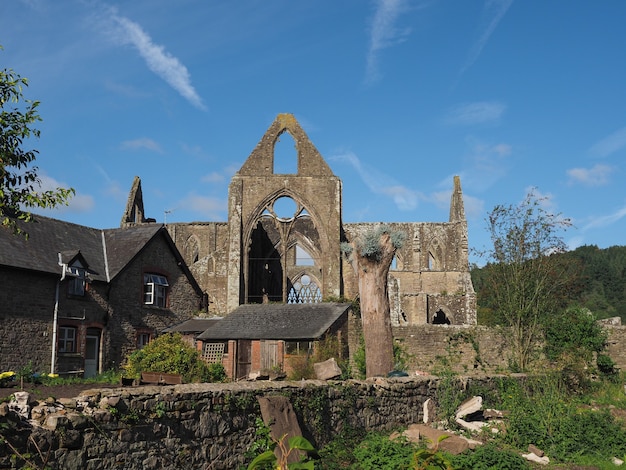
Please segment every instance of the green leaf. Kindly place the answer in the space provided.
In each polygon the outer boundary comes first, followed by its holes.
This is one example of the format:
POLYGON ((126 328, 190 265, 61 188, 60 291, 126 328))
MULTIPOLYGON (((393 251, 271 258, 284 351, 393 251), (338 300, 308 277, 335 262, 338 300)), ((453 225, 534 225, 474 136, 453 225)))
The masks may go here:
POLYGON ((305 438, 301 436, 294 436, 289 439, 289 446, 291 449, 295 449, 309 451, 314 451, 315 449, 309 441, 305 438))
POLYGON ((251 462, 247 468, 247 470, 252 470, 258 468, 261 464, 268 463, 272 463, 277 460, 275 455, 273 451, 269 450, 259 455, 251 462))

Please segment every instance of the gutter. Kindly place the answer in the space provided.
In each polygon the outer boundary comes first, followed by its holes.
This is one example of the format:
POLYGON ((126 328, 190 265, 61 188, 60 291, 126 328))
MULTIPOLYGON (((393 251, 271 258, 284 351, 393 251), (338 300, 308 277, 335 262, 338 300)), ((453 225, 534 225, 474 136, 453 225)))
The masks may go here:
POLYGON ((56 364, 57 345, 58 325, 57 327, 58 320, 59 300, 60 284, 65 278, 67 267, 67 265, 62 262, 62 257, 60 251, 58 254, 58 264, 62 269, 60 279, 57 280, 55 294, 55 301, 53 319, 52 349, 51 362, 51 374, 55 374, 56 364))

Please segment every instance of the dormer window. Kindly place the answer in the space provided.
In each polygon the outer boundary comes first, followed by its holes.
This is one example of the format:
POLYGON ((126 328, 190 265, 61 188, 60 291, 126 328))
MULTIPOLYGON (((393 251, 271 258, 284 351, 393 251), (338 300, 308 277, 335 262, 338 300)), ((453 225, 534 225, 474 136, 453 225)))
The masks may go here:
POLYGON ((68 294, 72 296, 84 296, 86 289, 86 270, 79 260, 75 260, 71 265, 67 267, 66 274, 66 278, 69 278, 68 285, 68 294))
POLYGON ((167 303, 167 289, 169 285, 166 277, 158 274, 144 274, 144 304, 160 307, 166 307, 167 303))

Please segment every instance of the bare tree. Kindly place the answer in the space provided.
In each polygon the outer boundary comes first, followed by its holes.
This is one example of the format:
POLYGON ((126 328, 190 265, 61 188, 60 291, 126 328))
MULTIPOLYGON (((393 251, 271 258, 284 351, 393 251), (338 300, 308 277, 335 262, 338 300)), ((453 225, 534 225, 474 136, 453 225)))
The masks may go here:
POLYGON ((400 231, 392 231, 387 225, 381 225, 358 236, 349 243, 343 243, 342 248, 354 270, 358 279, 361 315, 366 354, 366 377, 385 376, 394 368, 393 351, 393 343, 387 282, 388 273, 396 251, 402 246, 406 235, 400 231))
POLYGON ((533 188, 519 205, 496 206, 489 215, 487 221, 493 248, 481 254, 491 262, 485 268, 485 292, 491 299, 491 303, 511 331, 510 342, 513 354, 511 362, 515 369, 527 370, 543 333, 543 320, 563 307, 564 297, 575 280, 571 265, 556 254, 566 251, 566 246, 560 234, 571 225, 571 221, 546 209, 546 198, 538 196, 533 188))

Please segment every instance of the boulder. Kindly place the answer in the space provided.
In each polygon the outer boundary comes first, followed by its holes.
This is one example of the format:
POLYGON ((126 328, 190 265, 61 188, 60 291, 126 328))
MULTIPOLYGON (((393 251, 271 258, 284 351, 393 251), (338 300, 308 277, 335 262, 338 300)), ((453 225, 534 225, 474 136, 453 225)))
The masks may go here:
POLYGON ((337 363, 334 357, 327 360, 314 364, 314 369, 317 379, 322 380, 328 380, 340 377, 342 372, 337 363))
POLYGON ((429 397, 423 404, 423 422, 426 424, 434 422, 436 418, 436 408, 434 400, 429 397))
POLYGON ((474 396, 464 401, 458 408, 456 412, 455 418, 459 419, 480 411, 482 407, 482 397, 478 396, 474 396))

